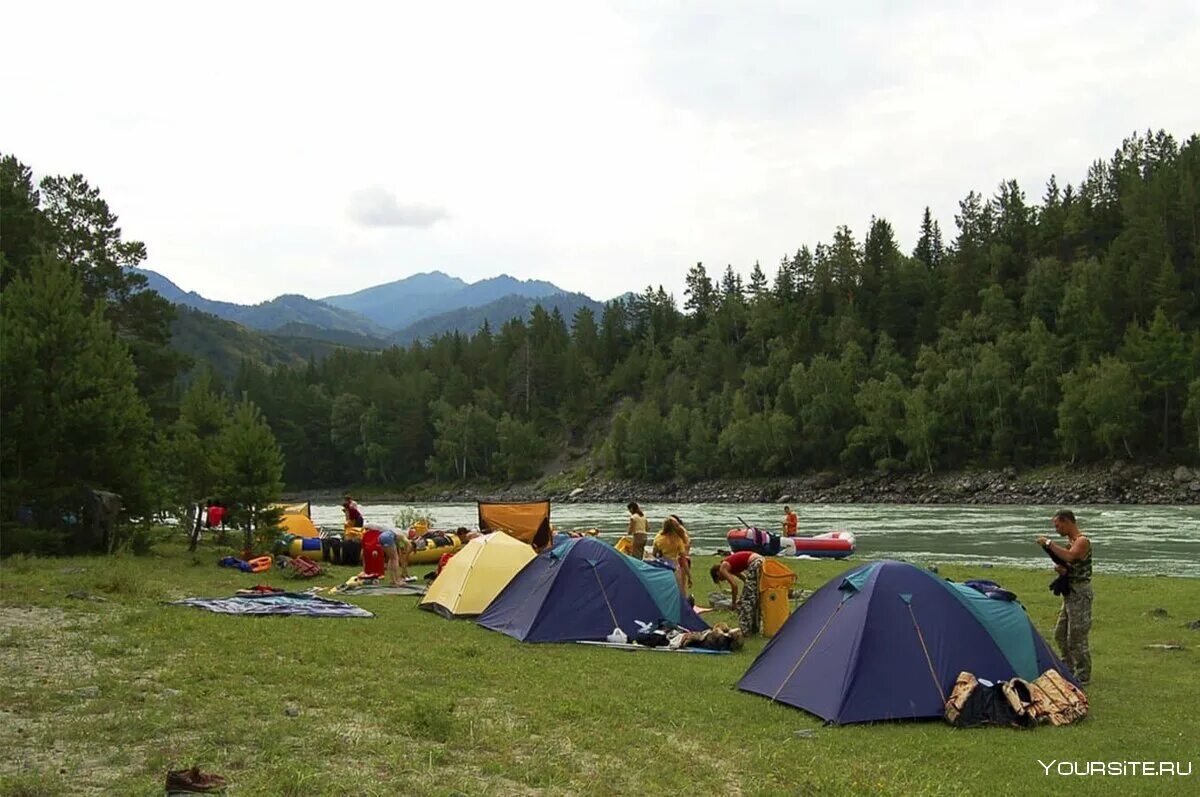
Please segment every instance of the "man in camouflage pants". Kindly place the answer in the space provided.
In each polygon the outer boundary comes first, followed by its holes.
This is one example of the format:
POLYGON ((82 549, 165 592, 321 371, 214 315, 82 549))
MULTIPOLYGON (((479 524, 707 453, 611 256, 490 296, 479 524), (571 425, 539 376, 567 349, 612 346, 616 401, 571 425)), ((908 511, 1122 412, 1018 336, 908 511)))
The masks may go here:
POLYGON ((1089 684, 1091 672, 1091 660, 1088 638, 1092 622, 1092 551, 1090 540, 1080 532, 1073 511, 1064 509, 1059 511, 1051 518, 1056 532, 1069 540, 1066 546, 1054 544, 1046 536, 1039 536, 1038 541, 1056 563, 1056 570, 1060 576, 1060 584, 1065 578, 1065 591, 1055 630, 1055 639, 1061 651, 1063 660, 1081 684, 1089 684))
POLYGON ((764 560, 760 557, 749 564, 744 572, 744 580, 741 595, 736 607, 738 616, 739 626, 746 635, 758 633, 760 625, 760 599, 759 582, 763 567, 764 560))
POLYGON ((730 555, 709 570, 714 585, 725 581, 730 584, 734 606, 738 614, 739 626, 746 635, 757 633, 760 626, 759 601, 759 582, 764 560, 762 555, 749 551, 741 551, 730 555))

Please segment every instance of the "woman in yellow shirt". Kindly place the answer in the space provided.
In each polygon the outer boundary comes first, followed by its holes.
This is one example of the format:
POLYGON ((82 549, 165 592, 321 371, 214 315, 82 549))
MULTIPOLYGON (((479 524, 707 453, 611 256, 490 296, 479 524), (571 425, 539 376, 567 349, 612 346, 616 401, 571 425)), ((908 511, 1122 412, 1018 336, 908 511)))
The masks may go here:
POLYGON ((671 515, 664 520, 662 528, 653 541, 653 551, 656 556, 672 561, 676 564, 676 578, 681 590, 685 595, 693 587, 690 571, 690 534, 677 516, 671 515))

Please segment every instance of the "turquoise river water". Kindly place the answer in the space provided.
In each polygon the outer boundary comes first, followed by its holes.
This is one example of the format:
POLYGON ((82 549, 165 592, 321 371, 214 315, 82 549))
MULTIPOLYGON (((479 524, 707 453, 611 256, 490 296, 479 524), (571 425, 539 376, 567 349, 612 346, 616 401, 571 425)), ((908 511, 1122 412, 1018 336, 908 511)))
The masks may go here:
MULTIPOLYGON (((985 564, 1038 568, 1048 567, 1048 559, 1033 542, 1040 533, 1056 538, 1049 519, 1057 507, 1045 506, 855 505, 796 505, 802 536, 841 529, 855 533, 858 549, 852 561, 895 557, 923 563, 985 564)), ((1096 570, 1103 572, 1200 577, 1200 506, 1073 506, 1082 530, 1094 541, 1096 570)), ((694 538, 694 551, 707 554, 725 546, 725 532, 746 522, 778 533, 783 517, 782 506, 769 504, 643 504, 653 534, 668 513, 679 514, 694 538)), ((627 527, 628 515, 622 504, 567 503, 552 505, 551 520, 558 529, 598 528, 604 540, 615 542, 627 527)), ((399 512, 409 507, 432 516, 435 528, 475 527, 478 522, 476 504, 362 504, 367 523, 391 524, 399 512)), ((313 522, 323 529, 340 528, 343 515, 339 505, 312 505, 313 522)))

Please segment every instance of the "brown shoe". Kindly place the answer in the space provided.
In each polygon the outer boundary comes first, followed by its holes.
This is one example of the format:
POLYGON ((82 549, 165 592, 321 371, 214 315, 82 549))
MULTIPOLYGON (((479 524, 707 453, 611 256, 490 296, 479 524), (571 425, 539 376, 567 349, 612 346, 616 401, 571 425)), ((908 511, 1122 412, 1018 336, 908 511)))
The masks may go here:
POLYGON ((166 778, 166 790, 167 794, 216 793, 223 791, 227 781, 220 775, 203 773, 195 766, 189 769, 168 772, 166 778))

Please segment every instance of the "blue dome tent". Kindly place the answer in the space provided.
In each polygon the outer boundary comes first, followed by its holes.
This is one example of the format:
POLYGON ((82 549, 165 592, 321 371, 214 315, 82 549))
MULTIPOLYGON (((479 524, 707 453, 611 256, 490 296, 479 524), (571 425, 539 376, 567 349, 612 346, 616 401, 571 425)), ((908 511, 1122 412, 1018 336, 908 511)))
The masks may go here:
POLYGON ((602 641, 619 626, 631 640, 639 631, 637 621, 654 624, 662 620, 693 630, 703 630, 708 627, 683 599, 672 571, 639 562, 592 538, 566 539, 537 557, 522 569, 478 618, 479 625, 528 642, 602 641))
POLYGON ((1015 677, 1032 680, 1052 668, 1074 682, 1070 672, 1035 629, 1019 602, 993 599, 970 587, 950 582, 913 565, 888 560, 860 566, 828 582, 793 614, 779 632, 764 648, 738 684, 740 689, 800 708, 836 724, 886 720, 942 717, 946 699, 959 673, 965 671, 995 683, 1015 677))

